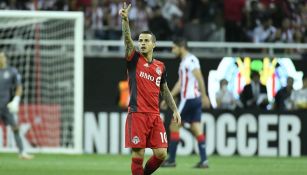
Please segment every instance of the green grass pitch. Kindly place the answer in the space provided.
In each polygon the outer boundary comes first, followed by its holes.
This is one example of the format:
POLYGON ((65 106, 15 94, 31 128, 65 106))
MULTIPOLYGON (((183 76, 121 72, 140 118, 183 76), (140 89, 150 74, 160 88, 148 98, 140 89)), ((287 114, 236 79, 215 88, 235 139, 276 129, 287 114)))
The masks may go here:
MULTIPOLYGON (((47 154, 36 154, 35 159, 28 161, 18 159, 17 154, 7 153, 0 153, 0 175, 130 175, 130 156, 113 155, 69 155, 47 154)), ((153 174, 158 175, 237 175, 307 175, 307 157, 297 158, 270 158, 248 157, 243 157, 235 156, 229 157, 211 156, 209 157, 210 167, 209 169, 196 169, 192 168, 198 160, 198 156, 177 156, 177 168, 160 168, 153 174)), ((149 158, 147 157, 145 161, 149 158)))

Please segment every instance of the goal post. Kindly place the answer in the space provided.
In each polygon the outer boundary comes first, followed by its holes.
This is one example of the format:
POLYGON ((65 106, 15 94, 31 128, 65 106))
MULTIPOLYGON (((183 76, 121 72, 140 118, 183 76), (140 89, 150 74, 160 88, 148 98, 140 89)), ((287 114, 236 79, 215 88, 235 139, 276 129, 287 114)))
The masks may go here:
MULTIPOLYGON (((21 100, 19 115, 19 120, 21 132, 21 136, 25 143, 25 149, 31 152, 72 153, 82 153, 83 123, 83 36, 84 18, 82 12, 36 11, 6 11, 0 11, 0 52, 4 52, 7 56, 9 65, 16 67, 22 76, 23 92, 21 100)), ((0 151, 15 151, 16 148, 11 138, 10 129, 0 124, 0 151)))

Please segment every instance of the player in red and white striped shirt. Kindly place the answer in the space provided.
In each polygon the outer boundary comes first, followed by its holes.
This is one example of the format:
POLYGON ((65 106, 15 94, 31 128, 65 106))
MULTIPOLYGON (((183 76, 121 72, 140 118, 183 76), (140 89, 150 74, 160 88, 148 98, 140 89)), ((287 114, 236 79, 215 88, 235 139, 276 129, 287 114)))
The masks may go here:
MULTIPOLYGON (((175 96, 180 93, 181 97, 179 108, 180 113, 182 117, 182 121, 190 124, 192 133, 198 142, 199 153, 200 157, 200 162, 194 167, 199 168, 208 168, 208 164, 205 147, 205 138, 203 133, 201 129, 200 121, 201 119, 202 107, 208 108, 210 105, 209 99, 206 94, 205 85, 201 71, 199 61, 196 56, 190 53, 187 49, 187 43, 183 38, 179 38, 174 41, 172 52, 182 59, 179 68, 179 78, 177 82, 171 92, 173 96, 175 96)), ((179 131, 180 127, 171 122, 170 131, 169 157, 162 165, 162 167, 175 167, 176 165, 175 159, 176 155, 177 146, 180 139, 179 135, 179 131)), ((162 101, 161 106, 163 108, 165 108, 165 103, 166 102, 162 101)))

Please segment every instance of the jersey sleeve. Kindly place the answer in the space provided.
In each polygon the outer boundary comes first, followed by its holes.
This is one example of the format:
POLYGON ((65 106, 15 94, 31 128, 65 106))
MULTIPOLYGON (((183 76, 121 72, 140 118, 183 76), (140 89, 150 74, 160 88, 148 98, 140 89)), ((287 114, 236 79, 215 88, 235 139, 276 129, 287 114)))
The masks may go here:
POLYGON ((131 54, 126 57, 126 59, 127 67, 128 71, 135 70, 136 68, 137 63, 140 55, 136 50, 133 50, 131 54))
POLYGON ((190 61, 189 65, 189 69, 192 71, 195 69, 200 69, 200 65, 199 60, 195 57, 193 57, 190 61))
POLYGON ((139 55, 139 53, 134 49, 131 53, 131 54, 126 56, 126 61, 128 62, 135 61, 139 55))
POLYGON ((135 50, 133 50, 130 55, 126 55, 126 61, 131 61, 135 53, 135 50))
POLYGON ((163 83, 167 82, 167 73, 165 65, 164 64, 163 74, 162 72, 161 80, 161 84, 165 84, 163 83))

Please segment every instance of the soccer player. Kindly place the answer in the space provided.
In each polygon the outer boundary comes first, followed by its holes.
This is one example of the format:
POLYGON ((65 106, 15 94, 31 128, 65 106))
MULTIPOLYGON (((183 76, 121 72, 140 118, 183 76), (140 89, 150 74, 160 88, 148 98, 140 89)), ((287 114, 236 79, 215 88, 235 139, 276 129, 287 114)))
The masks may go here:
POLYGON ((5 125, 9 125, 12 127, 16 143, 19 150, 19 157, 22 159, 31 159, 34 157, 33 156, 26 153, 23 148, 23 144, 20 137, 19 132, 19 127, 17 123, 14 118, 14 115, 17 115, 19 108, 20 96, 21 98, 22 92, 21 77, 16 68, 10 67, 7 64, 7 59, 4 53, 0 51, 0 118, 4 123, 5 125), (14 90, 13 92, 11 91, 14 90))
POLYGON ((167 156, 167 141, 165 129, 162 121, 160 117, 159 104, 159 97, 160 93, 173 112, 173 119, 179 125, 181 121, 181 118, 167 84, 166 79, 166 70, 163 63, 153 58, 153 48, 154 50, 156 40, 154 34, 149 31, 144 31, 139 35, 138 42, 139 51, 136 51, 131 36, 129 25, 128 15, 131 4, 128 7, 125 2, 119 12, 122 19, 122 29, 126 51, 126 55, 130 95, 130 99, 125 129, 125 146, 132 148, 132 157, 131 170, 133 175, 148 175, 153 173, 161 164, 167 156), (153 156, 148 161, 143 169, 143 163, 145 148, 151 148, 153 152, 153 156))
MULTIPOLYGON (((182 117, 182 122, 190 124, 190 128, 194 136, 198 142, 199 153, 200 157, 200 162, 194 168, 208 168, 208 163, 206 154, 205 143, 205 139, 200 122, 201 119, 202 107, 209 108, 210 106, 209 98, 206 94, 205 85, 201 71, 199 61, 196 57, 187 50, 187 43, 185 39, 181 38, 177 38, 174 42, 172 52, 182 59, 179 68, 179 78, 172 90, 171 93, 174 97, 180 93, 181 97, 179 108, 180 113, 182 117)), ((180 126, 176 125, 171 120, 170 129, 169 158, 160 166, 165 167, 176 167, 176 160, 175 162, 177 147, 180 139, 179 132, 180 126)), ((165 101, 161 101, 161 109, 166 109, 165 101)))

